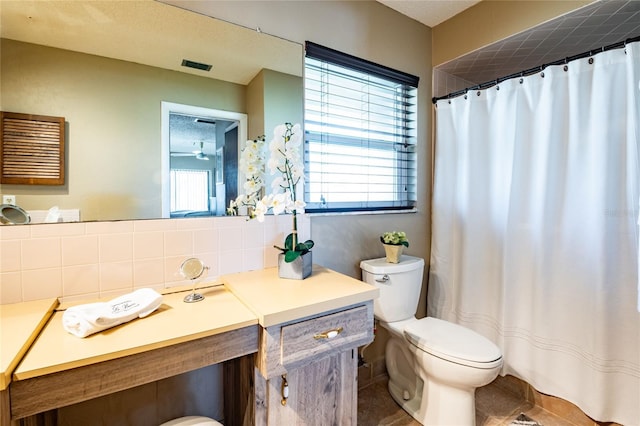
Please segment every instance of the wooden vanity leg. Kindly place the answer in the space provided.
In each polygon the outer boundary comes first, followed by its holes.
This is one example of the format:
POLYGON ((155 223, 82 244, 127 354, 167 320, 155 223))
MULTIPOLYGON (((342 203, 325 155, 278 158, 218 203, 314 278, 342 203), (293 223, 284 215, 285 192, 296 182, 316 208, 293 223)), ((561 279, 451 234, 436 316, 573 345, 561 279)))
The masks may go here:
POLYGON ((4 390, 0 391, 0 426, 10 426, 11 422, 10 417, 10 406, 9 393, 8 388, 4 390))
POLYGON ((19 426, 57 426, 57 410, 51 410, 45 412, 26 417, 19 420, 19 426))
POLYGON ((255 398, 254 388, 255 354, 251 354, 224 362, 223 372, 224 376, 224 424, 227 426, 251 426, 255 425, 255 408, 254 404, 255 398))

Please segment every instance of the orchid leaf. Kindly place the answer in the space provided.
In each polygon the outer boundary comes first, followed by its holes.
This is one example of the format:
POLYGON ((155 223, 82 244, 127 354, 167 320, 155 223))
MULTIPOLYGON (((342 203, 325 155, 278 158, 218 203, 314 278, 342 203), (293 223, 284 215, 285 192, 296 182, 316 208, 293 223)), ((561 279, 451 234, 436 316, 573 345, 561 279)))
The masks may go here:
POLYGON ((293 232, 286 237, 284 247, 285 245, 285 249, 289 251, 293 250, 293 232))
POLYGON ((296 251, 287 251, 285 254, 285 262, 289 263, 292 262, 298 258, 301 254, 300 252, 296 251))

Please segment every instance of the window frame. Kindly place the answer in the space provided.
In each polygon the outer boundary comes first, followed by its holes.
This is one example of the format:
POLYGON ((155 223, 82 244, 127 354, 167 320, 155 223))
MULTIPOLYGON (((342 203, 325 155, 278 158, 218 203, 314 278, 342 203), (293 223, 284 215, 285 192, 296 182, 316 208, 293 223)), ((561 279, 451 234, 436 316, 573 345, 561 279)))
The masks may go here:
MULTIPOLYGON (((304 198, 307 205, 306 212, 315 214, 348 212, 375 213, 417 211, 417 89, 420 78, 415 76, 307 41, 305 45, 305 151, 305 187, 304 198), (371 79, 383 79, 411 90, 410 94, 404 94, 394 100, 394 105, 387 110, 398 110, 399 99, 411 98, 411 104, 402 102, 404 118, 400 121, 401 125, 394 124, 395 133, 400 129, 404 132, 402 136, 404 142, 400 144, 396 141, 387 142, 385 149, 389 151, 396 150, 395 145, 402 145, 405 150, 402 160, 394 159, 392 179, 403 178, 403 183, 406 197, 396 197, 403 194, 396 181, 386 186, 396 185, 392 192, 387 190, 387 194, 393 194, 392 198, 379 202, 369 200, 349 201, 343 202, 333 201, 324 206, 318 199, 319 192, 309 188, 315 183, 308 178, 314 174, 323 172, 312 172, 310 168, 322 162, 309 159, 314 154, 310 148, 311 144, 319 145, 326 142, 310 140, 323 133, 311 129, 311 121, 309 117, 309 81, 310 67, 308 59, 325 62, 332 66, 346 67, 360 73, 370 74, 371 79), (401 168, 400 164, 408 164, 409 168, 401 168), (413 117, 407 119, 407 113, 413 117)), ((372 142, 362 149, 375 150, 376 145, 381 146, 380 141, 364 138, 372 142)), ((348 139, 334 133, 331 145, 336 146, 343 142, 336 142, 337 139, 348 139)), ((362 194, 382 194, 382 192, 367 191, 362 194)), ((354 147, 358 144, 346 141, 345 145, 354 147)), ((362 122, 370 123, 369 118, 362 122)), ((369 176, 379 176, 374 173, 369 176)))

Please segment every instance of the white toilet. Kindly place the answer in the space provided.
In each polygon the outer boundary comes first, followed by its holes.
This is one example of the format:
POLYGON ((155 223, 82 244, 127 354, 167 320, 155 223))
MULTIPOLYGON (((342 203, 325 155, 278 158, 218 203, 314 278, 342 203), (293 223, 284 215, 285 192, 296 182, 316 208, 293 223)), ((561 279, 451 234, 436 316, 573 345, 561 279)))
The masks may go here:
POLYGON ((222 424, 210 418, 201 416, 188 416, 184 417, 177 418, 161 424, 160 426, 222 426, 222 424))
POLYGON ((456 324, 430 317, 416 319, 415 315, 421 290, 424 265, 423 259, 403 255, 398 264, 387 263, 385 258, 366 260, 360 263, 364 281, 379 288, 380 296, 374 302, 374 313, 381 326, 389 331, 391 336, 387 344, 385 353, 390 393, 396 402, 415 419, 425 426, 475 426, 475 389, 491 382, 496 378, 502 365, 502 353, 496 345, 476 332, 456 324))

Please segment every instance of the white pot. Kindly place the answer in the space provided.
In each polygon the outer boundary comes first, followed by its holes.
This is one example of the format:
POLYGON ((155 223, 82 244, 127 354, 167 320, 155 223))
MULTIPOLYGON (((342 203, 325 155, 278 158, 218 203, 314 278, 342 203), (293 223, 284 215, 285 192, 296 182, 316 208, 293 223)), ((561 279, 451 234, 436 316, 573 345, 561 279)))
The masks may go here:
POLYGON ((278 256, 278 272, 280 278, 303 280, 312 274, 312 252, 307 252, 307 253, 299 257, 292 262, 286 263, 284 253, 280 253, 278 256))
POLYGON ((399 245, 383 244, 385 249, 387 263, 399 263, 402 253, 404 245, 399 245))

